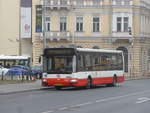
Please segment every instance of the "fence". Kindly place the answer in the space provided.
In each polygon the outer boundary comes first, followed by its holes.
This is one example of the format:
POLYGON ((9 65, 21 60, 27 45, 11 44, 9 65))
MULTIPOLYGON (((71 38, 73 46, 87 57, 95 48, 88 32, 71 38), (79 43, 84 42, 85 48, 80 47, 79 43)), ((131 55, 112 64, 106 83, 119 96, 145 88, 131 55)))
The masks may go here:
POLYGON ((35 78, 33 76, 29 75, 4 75, 3 73, 1 74, 0 75, 0 79, 1 81, 6 80, 20 80, 18 81, 23 80, 21 81, 28 80, 35 80, 35 78))

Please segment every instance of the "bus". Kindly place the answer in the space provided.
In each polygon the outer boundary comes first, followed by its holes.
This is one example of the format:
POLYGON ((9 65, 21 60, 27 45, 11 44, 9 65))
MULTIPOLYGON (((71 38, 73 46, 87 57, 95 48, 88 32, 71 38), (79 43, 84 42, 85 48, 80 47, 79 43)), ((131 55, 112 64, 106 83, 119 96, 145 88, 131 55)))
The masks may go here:
POLYGON ((54 86, 57 90, 62 88, 65 87, 79 87, 92 88, 93 86, 100 85, 109 85, 114 86, 118 83, 120 83, 124 81, 124 58, 123 53, 122 51, 114 50, 93 49, 85 48, 47 48, 44 50, 43 59, 43 69, 42 85, 45 86, 54 86))
POLYGON ((13 66, 20 65, 28 67, 30 67, 30 57, 26 56, 10 56, 0 55, 0 65, 4 67, 5 68, 9 68, 13 66))

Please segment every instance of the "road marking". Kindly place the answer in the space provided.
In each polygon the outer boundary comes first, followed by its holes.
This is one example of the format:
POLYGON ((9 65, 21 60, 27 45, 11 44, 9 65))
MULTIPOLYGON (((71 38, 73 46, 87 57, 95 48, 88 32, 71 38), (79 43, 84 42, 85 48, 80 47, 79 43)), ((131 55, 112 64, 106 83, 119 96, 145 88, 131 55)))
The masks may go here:
MULTIPOLYGON (((135 96, 140 94, 149 93, 150 91, 150 90, 146 90, 144 91, 133 93, 129 93, 131 94, 124 95, 113 97, 101 99, 94 101, 92 101, 84 103, 73 105, 67 107, 53 108, 51 110, 43 112, 41 113, 52 113, 58 111, 70 110, 75 108, 84 106, 91 105, 97 103, 105 102, 115 100, 121 99, 126 97, 135 96)), ((139 102, 138 100, 137 103, 142 103, 148 101, 150 101, 150 99, 146 98, 139 98, 139 102)))
POLYGON ((93 102, 85 102, 87 103, 78 104, 73 106, 69 106, 73 108, 75 107, 79 107, 89 105, 93 104, 93 102))
POLYGON ((47 111, 45 112, 41 112, 44 113, 51 113, 55 111, 47 111))
POLYGON ((150 101, 150 98, 144 97, 142 98, 138 98, 138 102, 137 100, 136 104, 146 103, 144 102, 150 101))
POLYGON ((60 111, 67 110, 69 108, 67 107, 63 107, 58 109, 60 111))

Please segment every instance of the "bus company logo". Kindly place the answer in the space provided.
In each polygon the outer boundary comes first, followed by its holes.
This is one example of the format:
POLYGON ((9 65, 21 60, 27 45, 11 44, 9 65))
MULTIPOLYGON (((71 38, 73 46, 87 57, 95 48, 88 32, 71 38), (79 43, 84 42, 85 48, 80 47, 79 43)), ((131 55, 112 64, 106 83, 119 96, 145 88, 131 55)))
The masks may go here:
POLYGON ((56 75, 57 78, 60 78, 60 75, 56 75))
POLYGON ((47 74, 45 74, 44 77, 47 77, 47 74))

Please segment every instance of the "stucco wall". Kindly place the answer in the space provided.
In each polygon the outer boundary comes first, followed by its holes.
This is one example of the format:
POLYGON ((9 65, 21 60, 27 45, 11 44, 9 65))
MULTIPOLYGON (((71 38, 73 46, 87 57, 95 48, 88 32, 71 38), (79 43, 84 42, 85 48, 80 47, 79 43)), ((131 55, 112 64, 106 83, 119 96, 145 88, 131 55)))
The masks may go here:
POLYGON ((19 3, 20 5, 19 1, 21 0, 0 0, 0 54, 9 55, 19 55, 19 3))

